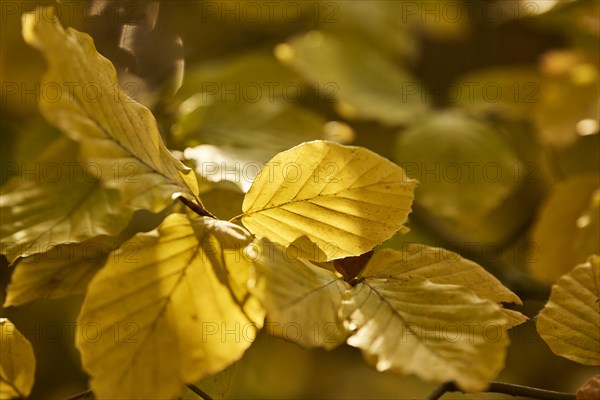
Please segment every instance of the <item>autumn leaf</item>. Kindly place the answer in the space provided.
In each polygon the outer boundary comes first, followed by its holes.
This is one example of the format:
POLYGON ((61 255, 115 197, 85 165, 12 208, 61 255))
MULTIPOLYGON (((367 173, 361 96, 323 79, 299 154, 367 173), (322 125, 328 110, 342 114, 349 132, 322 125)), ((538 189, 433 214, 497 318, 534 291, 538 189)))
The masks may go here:
POLYGON ((536 319, 537 331, 554 353, 573 361, 587 365, 600 365, 600 312, 599 308, 600 298, 600 256, 591 256, 587 262, 577 266, 570 272, 561 277, 553 287, 549 300, 536 319))
POLYGON ((268 332, 297 343, 305 347, 322 347, 330 350, 345 341, 347 334, 338 318, 343 293, 351 286, 333 272, 315 265, 309 261, 295 258, 286 252, 283 247, 263 239, 248 246, 247 251, 253 262, 253 275, 249 289, 252 294, 259 299, 266 309, 268 321, 267 326, 268 332))
POLYGON ((454 381, 463 391, 472 392, 485 390, 490 380, 504 367, 505 351, 509 343, 504 325, 506 321, 499 306, 493 302, 476 296, 472 291, 460 286, 436 284, 416 276, 409 279, 389 279, 373 276, 363 276, 362 280, 345 294, 340 315, 351 334, 347 341, 349 345, 360 348, 368 361, 380 371, 390 370, 403 374, 414 373, 424 380, 441 382, 454 381))
POLYGON ((139 234, 123 245, 122 249, 135 248, 134 252, 119 251, 111 255, 105 266, 91 282, 79 319, 82 329, 75 343, 81 352, 83 365, 91 376, 90 386, 98 398, 140 399, 155 398, 169 398, 179 394, 183 383, 194 383, 203 377, 218 372, 240 358, 253 341, 262 322, 264 313, 258 302, 247 294, 248 263, 242 261, 241 252, 251 239, 250 234, 239 226, 205 217, 191 219, 181 214, 170 214, 157 229, 147 234, 139 234))
MULTIPOLYGON (((105 263, 111 251, 116 250, 121 243, 117 238, 104 236, 100 236, 80 243, 61 244, 46 252, 32 255, 21 259, 11 277, 11 282, 8 288, 4 307, 21 305, 40 298, 51 299, 85 293, 88 284, 95 275, 105 263)), ((123 252, 134 251, 133 246, 122 250, 123 252)))
POLYGON ((540 256, 528 265, 534 277, 548 283, 553 283, 563 275, 569 272, 573 266, 586 261, 589 255, 600 253, 600 177, 596 175, 583 175, 569 178, 555 184, 548 198, 542 206, 532 233, 532 238, 536 246, 536 253, 540 256))
MULTIPOLYGON (((407 244, 399 250, 389 249, 383 249, 374 256, 359 276, 376 276, 381 278, 406 279, 416 276, 422 277, 435 284, 448 284, 459 285, 473 291, 477 296, 498 303, 515 303, 521 305, 522 303, 518 296, 504 286, 501 282, 479 265, 449 250, 417 244, 407 244)), ((527 317, 516 311, 501 309, 507 318, 507 328, 515 326, 526 321, 527 317)))
POLYGON ((25 173, 12 179, 0 188, 0 212, 2 216, 1 235, 2 252, 11 262, 20 256, 26 257, 36 253, 43 253, 53 249, 56 245, 84 241, 101 235, 116 236, 125 228, 133 212, 132 208, 122 203, 122 199, 118 190, 107 188, 94 176, 88 172, 95 166, 79 162, 77 156, 78 149, 76 144, 65 138, 56 141, 44 152, 38 161, 26 167, 38 172, 31 174, 25 173))
POLYGON ((300 145, 279 154, 269 161, 258 175, 244 199, 242 222, 252 232, 295 251, 297 257, 317 261, 325 261, 363 254, 390 237, 403 226, 410 211, 416 182, 408 178, 402 169, 388 160, 364 148, 341 145, 325 141, 312 141, 300 145))
POLYGON ((16 328, 14 324, 5 318, 0 318, 0 352, 2 355, 0 358, 0 398, 4 399, 19 398, 26 398, 30 393, 34 382, 35 364, 36 364, 33 349, 30 343, 16 328))
POLYGON ((46 119, 59 128, 67 135, 80 143, 83 157, 97 166, 97 174, 107 186, 119 189, 122 195, 122 201, 134 208, 142 208, 157 212, 169 205, 175 197, 184 196, 195 202, 198 191, 195 175, 169 152, 162 141, 155 119, 148 109, 129 98, 119 86, 115 69, 109 61, 97 52, 90 36, 70 28, 64 30, 54 12, 54 8, 48 7, 24 15, 23 35, 27 43, 43 52, 50 67, 41 85, 58 86, 56 97, 41 96, 40 108, 46 119))

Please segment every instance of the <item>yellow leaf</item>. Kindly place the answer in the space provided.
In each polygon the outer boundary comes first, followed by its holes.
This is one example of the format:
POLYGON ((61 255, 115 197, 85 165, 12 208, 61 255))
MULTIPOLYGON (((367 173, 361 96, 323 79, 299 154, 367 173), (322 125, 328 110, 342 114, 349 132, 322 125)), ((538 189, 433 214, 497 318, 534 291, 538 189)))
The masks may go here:
POLYGON ((390 237, 403 226, 410 212, 416 181, 408 178, 402 169, 388 160, 364 148, 342 145, 325 141, 311 141, 280 153, 265 165, 244 198, 242 223, 253 233, 294 250, 297 257, 317 261, 324 261, 363 254, 390 237))
MULTIPOLYGON (((90 281, 105 263, 109 253, 119 247, 120 243, 116 238, 102 236, 79 243, 65 244, 59 245, 46 252, 37 254, 21 259, 11 277, 11 282, 8 288, 4 307, 21 305, 39 298, 53 299, 73 295, 85 293, 87 286, 90 281)), ((132 251, 136 248, 130 247, 122 251, 132 251)))
MULTIPOLYGON (((408 244, 403 246, 401 250, 384 249, 376 253, 359 276, 376 276, 380 278, 408 279, 414 276, 422 277, 435 284, 450 284, 459 285, 473 291, 477 296, 497 303, 506 302, 522 304, 518 296, 508 289, 496 278, 476 263, 445 249, 416 244, 408 244)), ((515 311, 501 309, 507 318, 506 327, 513 327, 526 321, 527 317, 515 311)))
POLYGON ((403 374, 413 373, 428 381, 454 381, 462 390, 470 392, 483 391, 504 365, 505 351, 509 343, 504 325, 505 320, 498 305, 491 301, 482 299, 469 290, 460 286, 435 284, 417 276, 408 280, 367 277, 346 293, 340 314, 345 321, 345 326, 354 333, 348 338, 347 343, 362 350, 366 357, 380 371, 390 370, 403 374))
POLYGON ((132 208, 123 204, 121 196, 118 190, 107 188, 97 179, 89 174, 92 164, 82 164, 77 161, 77 145, 65 138, 55 142, 44 153, 38 162, 27 164, 22 175, 13 178, 0 188, 0 212, 2 216, 2 224, 0 230, 1 251, 11 262, 20 256, 27 256, 48 251, 60 244, 83 241, 100 235, 115 236, 125 228, 133 212, 132 208))
POLYGON ((81 144, 82 153, 86 160, 94 162, 98 172, 106 186, 119 188, 125 202, 135 208, 143 208, 158 212, 171 203, 174 197, 182 195, 194 200, 198 192, 195 176, 166 149, 153 116, 148 109, 129 98, 119 86, 115 69, 111 63, 96 51, 91 37, 70 28, 64 30, 54 12, 52 6, 24 15, 23 34, 26 42, 44 53, 50 67, 41 86, 57 89, 41 97, 40 108, 47 120, 59 128, 67 135, 81 144))
POLYGON ((0 318, 0 399, 21 398, 26 398, 30 393, 34 382, 35 360, 33 349, 30 343, 16 328, 12 322, 5 318, 0 318))
POLYGON ((91 388, 99 398, 143 399, 152 398, 168 398, 178 395, 183 383, 193 383, 205 376, 218 372, 240 358, 253 341, 265 314, 256 299, 249 296, 246 289, 247 265, 241 256, 243 248, 250 242, 250 234, 242 228, 227 222, 206 218, 191 219, 181 214, 170 214, 158 229, 148 234, 140 234, 124 244, 122 249, 135 248, 134 252, 126 253, 121 250, 111 255, 106 265, 91 282, 79 319, 79 324, 82 328, 76 343, 82 354, 83 367, 91 374, 91 388))
POLYGON ((536 246, 535 260, 528 265, 534 277, 548 283, 554 283, 557 279, 571 270, 572 266, 584 262, 590 254, 600 254, 600 178, 596 175, 584 175, 570 178, 555 185, 548 198, 543 206, 533 229, 533 241, 536 246))
POLYGON ((339 321, 338 315, 343 293, 351 286, 333 272, 317 266, 308 261, 292 257, 280 246, 265 240, 252 243, 246 250, 250 258, 254 260, 254 278, 248 290, 261 301, 267 312, 268 322, 266 326, 269 333, 297 343, 305 347, 320 347, 331 349, 344 342, 348 334, 339 321))
POLYGON ((536 322, 538 332, 554 353, 573 361, 587 365, 600 365, 600 256, 591 256, 586 263, 578 265, 570 272, 560 278, 552 288, 550 299, 538 316, 536 322))

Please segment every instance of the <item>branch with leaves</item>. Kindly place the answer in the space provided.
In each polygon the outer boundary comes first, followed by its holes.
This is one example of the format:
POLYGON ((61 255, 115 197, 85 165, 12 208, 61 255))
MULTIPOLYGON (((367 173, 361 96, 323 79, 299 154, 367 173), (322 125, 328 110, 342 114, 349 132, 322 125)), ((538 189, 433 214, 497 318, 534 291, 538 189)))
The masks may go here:
MULTIPOLYGON (((541 400, 575 400, 576 398, 575 394, 566 393, 547 390, 525 386, 501 382, 490 382, 488 389, 484 391, 487 393, 498 393, 513 396, 518 396, 541 400)), ((461 392, 463 391, 450 381, 441 385, 427 397, 427 400, 438 400, 442 398, 444 394, 452 392, 461 392)))
MULTIPOLYGON (((79 327, 97 326, 100 332, 113 331, 115 335, 90 336, 86 330, 79 330, 75 339, 84 370, 90 375, 90 390, 77 396, 85 398, 91 391, 97 398, 175 398, 185 386, 205 400, 211 397, 196 385, 202 378, 219 373, 238 360, 252 344, 268 319, 272 326, 298 325, 301 334, 292 340, 306 348, 320 347, 329 350, 344 344, 359 348, 377 370, 416 375, 427 381, 448 382, 430 397, 435 400, 452 389, 472 393, 486 390, 543 396, 553 393, 508 384, 488 383, 504 368, 509 329, 528 320, 522 313, 505 307, 506 302, 521 306, 521 299, 480 265, 446 249, 417 244, 406 245, 399 249, 373 250, 398 232, 405 231, 418 182, 408 176, 404 169, 370 150, 323 140, 307 141, 273 156, 255 177, 244 196, 240 216, 228 221, 218 219, 201 201, 200 176, 171 153, 162 140, 152 113, 120 91, 114 66, 97 52, 90 37, 73 29, 64 29, 57 18, 37 18, 33 12, 24 16, 24 40, 44 54, 49 66, 44 82, 77 82, 72 91, 51 102, 44 98, 39 107, 47 120, 66 134, 43 153, 40 162, 50 164, 62 159, 74 164, 77 178, 43 183, 14 178, 1 188, 3 252, 16 267, 4 306, 17 306, 37 299, 86 294, 77 322, 79 327), (138 209, 166 215, 152 231, 120 236, 138 209), (90 81, 100 89, 99 102, 90 102, 82 89, 90 81), (50 263, 42 256, 51 249, 70 250, 50 263), (94 259, 85 256, 89 245, 100 250, 94 259), (95 166, 91 177, 85 173, 95 166)), ((599 264, 596 256, 559 280, 537 322, 538 330, 554 352, 581 363, 598 366, 600 351, 595 329, 600 326, 597 307, 599 264), (577 320, 575 302, 585 303, 585 324, 577 320), (577 334, 554 336, 561 326, 577 334)), ((0 388, 11 397, 26 397, 31 391, 35 361, 31 346, 9 321, 2 321, 2 351, 0 388)), ((325 40, 331 53, 343 57, 345 50, 335 40, 325 40)), ((310 53, 310 45, 301 40, 292 42, 298 52, 310 53)), ((381 113, 365 104, 363 112, 371 116, 381 113)), ((390 123, 407 122, 410 116, 399 116, 390 123)), ((412 112, 420 114, 424 107, 415 102, 412 112)))

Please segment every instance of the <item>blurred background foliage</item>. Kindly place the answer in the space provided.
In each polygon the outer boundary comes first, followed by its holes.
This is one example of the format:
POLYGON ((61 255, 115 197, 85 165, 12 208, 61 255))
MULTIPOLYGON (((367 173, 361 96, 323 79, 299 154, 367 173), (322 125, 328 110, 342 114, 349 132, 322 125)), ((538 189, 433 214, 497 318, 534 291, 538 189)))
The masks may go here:
MULTIPOLYGON (((196 162, 199 173, 204 173, 203 201, 221 219, 239 214, 242 196, 258 166, 278 152, 308 140, 325 139, 368 147, 404 167, 411 177, 421 180, 407 234, 399 234, 383 245, 396 248, 411 241, 447 247, 481 263, 524 299, 523 312, 532 318, 546 301, 550 283, 598 250, 600 239, 599 53, 600 19, 599 3, 593 0, 401 1, 155 1, 93 0, 59 2, 62 23, 93 35, 98 50, 116 64, 122 88, 153 111, 169 147, 189 159, 226 166, 217 176, 239 177, 237 184, 217 179, 196 162)), ((243 359, 221 377, 232 382, 226 398, 422 398, 434 385, 373 370, 362 361, 358 350, 343 346, 332 352, 308 351, 264 333, 243 359)), ((11 175, 8 166, 31 160, 60 134, 41 119, 36 96, 45 95, 39 83, 46 66, 40 54, 25 45, 20 34, 20 15, 48 1, 3 1, 0 45, 2 78, 1 127, 2 183, 11 175)), ((33 398, 62 398, 85 389, 86 376, 80 369, 72 333, 81 298, 69 298, 2 310, 34 344, 38 363, 33 398)), ((500 380, 571 392, 595 372, 553 355, 536 333, 532 320, 512 331, 512 345, 500 380)), ((130 231, 153 229, 160 217, 137 213, 130 231)), ((0 274, 2 285, 9 283, 11 269, 3 265, 0 274)))

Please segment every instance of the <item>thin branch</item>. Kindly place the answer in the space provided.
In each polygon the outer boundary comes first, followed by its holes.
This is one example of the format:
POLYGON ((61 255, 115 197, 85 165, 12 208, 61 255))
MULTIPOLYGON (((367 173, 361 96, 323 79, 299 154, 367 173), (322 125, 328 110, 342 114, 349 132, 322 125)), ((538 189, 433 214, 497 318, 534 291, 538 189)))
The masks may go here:
POLYGON ((230 219, 229 222, 234 222, 241 219, 244 215, 245 214, 240 214, 230 219))
POLYGON ((200 216, 205 216, 217 219, 217 217, 215 216, 207 210, 201 205, 190 201, 183 197, 181 196, 177 198, 185 205, 193 211, 200 216))
POLYGON ((212 397, 193 384, 188 384, 187 387, 192 391, 199 396, 204 400, 213 400, 212 397))
MULTIPOLYGON (((513 396, 518 396, 541 400, 575 400, 577 395, 570 393, 558 392, 526 386, 519 385, 501 382, 491 382, 489 387, 484 393, 498 393, 513 396)), ((427 400, 439 400, 445 393, 452 392, 464 392, 453 383, 455 382, 446 382, 441 385, 432 392, 427 398, 427 400)))
POLYGON ((65 399, 66 400, 82 400, 87 399, 92 395, 92 391, 90 390, 86 390, 86 391, 79 393, 65 399))

